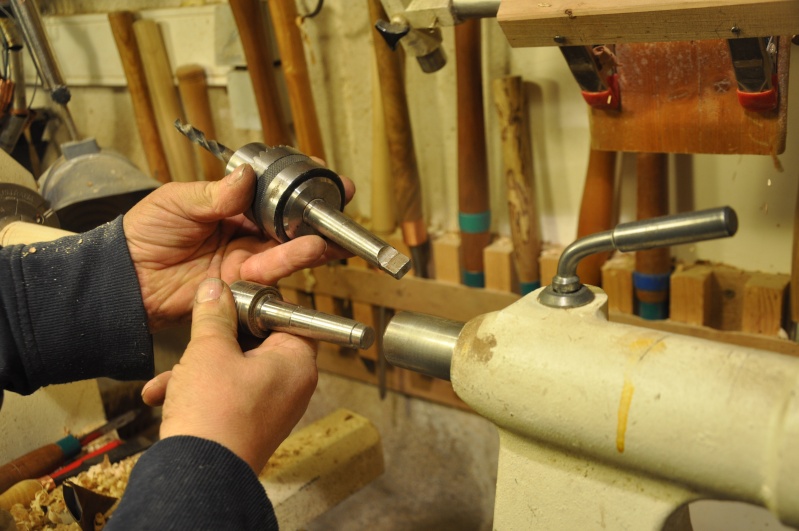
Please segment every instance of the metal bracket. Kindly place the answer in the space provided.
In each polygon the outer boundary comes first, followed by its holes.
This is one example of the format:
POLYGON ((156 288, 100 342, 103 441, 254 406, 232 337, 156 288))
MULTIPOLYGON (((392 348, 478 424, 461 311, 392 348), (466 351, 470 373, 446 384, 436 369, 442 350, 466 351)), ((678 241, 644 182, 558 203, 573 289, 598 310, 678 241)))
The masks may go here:
MULTIPOLYGON (((778 37, 745 37, 727 40, 730 52, 733 68, 738 86, 738 101, 747 110, 762 112, 776 110, 778 103, 776 65, 778 37)), ((734 26, 732 32, 737 33, 734 26)))
POLYGON ((612 46, 596 45, 598 46, 561 46, 560 49, 575 79, 582 90, 583 99, 593 108, 609 110, 619 110, 621 101, 614 51, 612 46))

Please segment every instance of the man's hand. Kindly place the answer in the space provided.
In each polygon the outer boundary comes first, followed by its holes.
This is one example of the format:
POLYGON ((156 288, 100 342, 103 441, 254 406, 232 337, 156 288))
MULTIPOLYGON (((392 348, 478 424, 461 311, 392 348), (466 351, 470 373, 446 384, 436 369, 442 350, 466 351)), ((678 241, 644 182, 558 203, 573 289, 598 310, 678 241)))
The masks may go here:
MULTIPOLYGON (((242 279, 264 284, 274 284, 279 279, 307 267, 313 267, 344 256, 341 249, 316 236, 302 237, 279 245, 275 240, 265 240, 259 229, 243 215, 252 202, 256 177, 250 165, 243 165, 222 180, 214 182, 169 183, 160 187, 132 208, 123 218, 124 232, 140 285, 151 333, 186 320, 191 312, 193 296, 200 282, 208 276, 217 277, 228 283, 242 279)), ((354 192, 353 184, 344 178, 348 201, 354 192)))
POLYGON ((180 361, 171 372, 163 373, 146 385, 142 394, 147 404, 163 402, 161 438, 179 435, 191 435, 215 441, 225 446, 247 462, 256 473, 260 472, 270 457, 304 414, 317 383, 316 349, 313 342, 286 334, 273 333, 258 347, 243 354, 236 339, 237 319, 234 301, 229 288, 220 279, 208 278, 200 284, 194 304, 190 342, 180 361))

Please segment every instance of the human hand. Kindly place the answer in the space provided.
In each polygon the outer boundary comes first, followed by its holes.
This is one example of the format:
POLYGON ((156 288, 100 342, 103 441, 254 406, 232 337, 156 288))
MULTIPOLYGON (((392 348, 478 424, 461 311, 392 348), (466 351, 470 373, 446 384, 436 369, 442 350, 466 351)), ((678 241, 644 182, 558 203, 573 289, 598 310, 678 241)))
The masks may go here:
POLYGON ((199 285, 194 304, 190 342, 179 363, 149 382, 142 391, 143 400, 150 405, 163 403, 160 438, 181 435, 189 435, 211 440, 225 446, 247 462, 257 474, 261 471, 270 457, 304 414, 317 383, 316 348, 312 341, 281 333, 273 333, 257 348, 243 353, 237 341, 237 316, 231 290, 220 279, 208 278, 199 285))
MULTIPOLYGON (((200 282, 207 277, 217 277, 228 283, 241 279, 268 285, 299 270, 347 256, 341 248, 316 236, 301 237, 282 244, 264 237, 256 226, 243 215, 253 200, 256 175, 249 165, 242 165, 222 180, 214 182, 168 183, 155 190, 130 210, 123 218, 124 233, 140 285, 150 331, 154 332, 186 320, 190 314, 195 291, 200 282)), ((348 179, 343 179, 348 202, 355 187, 348 179)))

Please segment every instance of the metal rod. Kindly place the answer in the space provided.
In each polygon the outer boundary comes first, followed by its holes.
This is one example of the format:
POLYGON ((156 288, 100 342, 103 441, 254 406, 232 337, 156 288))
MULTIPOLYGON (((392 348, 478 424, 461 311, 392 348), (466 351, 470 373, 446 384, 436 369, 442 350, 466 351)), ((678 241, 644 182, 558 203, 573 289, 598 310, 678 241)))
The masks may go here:
POLYGON ((387 243, 362 227, 340 211, 333 208, 322 200, 317 199, 308 203, 303 214, 303 220, 321 234, 354 254, 363 258, 369 263, 388 273, 398 280, 410 269, 411 263, 409 259, 387 243))
POLYGON ((272 331, 284 332, 299 336, 359 349, 369 348, 375 340, 375 333, 374 329, 356 321, 306 308, 284 301, 276 288, 245 281, 236 281, 231 286, 237 308, 240 324, 244 330, 257 337, 265 337, 272 331))
POLYGON ((429 376, 450 381, 450 369, 453 355, 458 338, 464 326, 464 323, 424 314, 409 312, 400 312, 390 320, 383 337, 383 345, 386 359, 394 366, 412 370, 429 376))

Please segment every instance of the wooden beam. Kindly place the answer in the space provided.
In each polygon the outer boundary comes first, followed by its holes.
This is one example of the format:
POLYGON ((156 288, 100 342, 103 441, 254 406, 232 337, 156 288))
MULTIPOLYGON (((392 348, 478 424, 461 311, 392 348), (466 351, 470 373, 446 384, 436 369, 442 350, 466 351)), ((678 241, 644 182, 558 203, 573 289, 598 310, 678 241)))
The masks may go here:
POLYGON ((535 2, 527 0, 502 0, 497 18, 511 46, 516 47, 607 44, 616 43, 681 41, 777 35, 791 35, 799 33, 799 11, 794 0, 631 0, 622 2, 606 0, 597 0, 590 2, 575 2, 563 0, 551 0, 547 2, 535 2), (563 39, 557 43, 553 40, 557 35, 563 39), (732 27, 738 27, 738 34, 731 31, 732 27))

